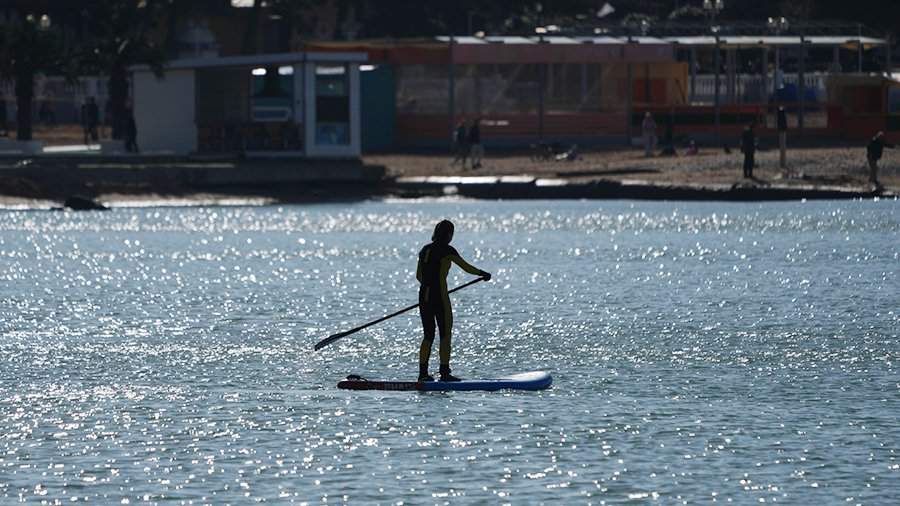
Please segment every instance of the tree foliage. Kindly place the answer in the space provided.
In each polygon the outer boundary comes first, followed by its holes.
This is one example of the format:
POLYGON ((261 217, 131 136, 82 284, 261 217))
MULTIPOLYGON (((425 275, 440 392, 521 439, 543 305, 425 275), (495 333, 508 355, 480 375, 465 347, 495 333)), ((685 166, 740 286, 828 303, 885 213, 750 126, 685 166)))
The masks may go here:
POLYGON ((69 3, 73 11, 68 18, 71 24, 77 20, 80 32, 79 43, 79 65, 83 74, 108 76, 113 125, 112 136, 116 139, 122 138, 126 115, 128 95, 128 69, 131 65, 148 64, 157 74, 161 73, 166 56, 165 48, 157 40, 159 25, 166 2, 162 0, 76 0, 69 3))
MULTIPOLYGON (((704 19, 706 15, 702 9, 702 0, 608 0, 616 12, 600 21, 596 17, 597 10, 606 2, 597 0, 570 0, 538 1, 496 0, 492 1, 460 0, 451 2, 432 0, 355 0, 365 14, 366 37, 412 37, 451 33, 459 35, 480 31, 492 33, 515 32, 522 33, 531 32, 535 26, 553 23, 565 26, 575 21, 620 24, 625 18, 646 16, 653 19, 694 20, 704 19)), ((898 25, 892 14, 897 8, 897 0, 869 0, 854 3, 843 0, 724 0, 725 8, 718 16, 723 22, 736 21, 764 22, 768 17, 783 16, 799 21, 835 21, 848 24, 861 23, 880 32, 896 31, 898 25)))
POLYGON ((17 139, 25 141, 32 139, 32 108, 34 83, 37 74, 51 74, 72 77, 77 71, 77 66, 71 56, 71 48, 67 45, 59 30, 53 28, 49 15, 24 10, 19 17, 11 19, 5 27, 0 44, 0 76, 14 80, 17 106, 17 139))
MULTIPOLYGON (((119 137, 128 94, 127 70, 132 65, 147 64, 159 71, 167 55, 173 56, 177 48, 177 27, 180 19, 235 11, 230 0, 26 0, 9 2, 6 13, 15 12, 0 28, 0 76, 16 81, 19 139, 31 139, 30 115, 35 75, 108 75, 114 120, 114 136, 119 137), (49 27, 41 24, 42 16, 50 17, 49 27)), ((376 38, 430 37, 440 34, 505 33, 532 34, 537 26, 626 26, 630 30, 640 29, 640 21, 670 20, 680 22, 699 22, 708 14, 701 9, 702 0, 608 0, 616 11, 600 20, 597 15, 603 0, 334 0, 341 18, 353 15, 360 28, 353 28, 354 36, 376 38)), ((853 3, 842 0, 725 0, 725 9, 718 15, 720 22, 745 21, 762 23, 770 16, 786 16, 794 26, 805 22, 832 20, 848 25, 861 24, 875 29, 877 34, 896 33, 896 0, 867 0, 853 3)), ((323 5, 315 0, 256 0, 251 9, 238 9, 244 32, 230 34, 241 39, 243 53, 285 51, 291 48, 291 35, 304 30, 312 33, 310 8, 323 5)), ((335 36, 342 38, 341 28, 335 36)))
POLYGON ((18 139, 31 140, 31 121, 34 79, 37 74, 63 75, 72 78, 80 75, 108 75, 113 117, 113 138, 121 138, 128 95, 128 67, 138 64, 147 64, 159 71, 165 58, 165 52, 156 42, 158 16, 169 0, 57 0, 46 2, 23 2, 15 9, 13 18, 6 24, 0 54, 0 72, 6 77, 14 79, 16 84, 18 139))

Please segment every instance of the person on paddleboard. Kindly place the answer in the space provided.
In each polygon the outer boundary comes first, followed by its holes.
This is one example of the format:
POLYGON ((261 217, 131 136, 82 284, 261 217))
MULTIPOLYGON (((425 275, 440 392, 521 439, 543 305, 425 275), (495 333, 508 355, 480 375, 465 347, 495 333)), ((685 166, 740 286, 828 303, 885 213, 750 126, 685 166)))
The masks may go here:
POLYGON ((420 284, 419 297, 419 308, 423 326, 424 336, 420 347, 419 364, 419 381, 434 381, 428 372, 430 355, 437 325, 440 336, 440 381, 461 381, 451 374, 449 363, 451 348, 452 312, 446 278, 452 262, 467 272, 481 277, 486 281, 491 280, 491 274, 475 267, 466 262, 450 244, 454 233, 454 225, 449 220, 443 220, 436 225, 432 237, 432 242, 424 246, 419 253, 416 276, 420 284))

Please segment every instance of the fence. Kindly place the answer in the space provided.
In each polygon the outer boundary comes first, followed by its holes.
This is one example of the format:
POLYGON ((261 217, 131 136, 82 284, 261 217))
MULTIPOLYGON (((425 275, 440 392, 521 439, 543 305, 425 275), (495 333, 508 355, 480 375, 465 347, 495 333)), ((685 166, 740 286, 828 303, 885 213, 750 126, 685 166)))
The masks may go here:
MULTIPOLYGON (((760 74, 740 74, 735 76, 733 91, 726 74, 721 74, 719 85, 720 104, 751 104, 766 103, 772 101, 788 102, 796 100, 799 78, 799 74, 784 74, 781 80, 770 77, 766 80, 760 74)), ((715 75, 711 74, 695 75, 693 88, 689 88, 692 103, 701 104, 709 104, 715 102, 715 75)), ((806 74, 804 78, 805 91, 804 102, 820 102, 826 99, 826 74, 806 74)))

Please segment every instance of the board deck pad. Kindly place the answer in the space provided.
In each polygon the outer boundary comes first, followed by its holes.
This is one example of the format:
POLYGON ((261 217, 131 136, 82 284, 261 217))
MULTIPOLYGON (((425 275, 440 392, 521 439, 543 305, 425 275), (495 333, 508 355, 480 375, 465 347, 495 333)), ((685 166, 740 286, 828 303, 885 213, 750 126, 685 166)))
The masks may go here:
POLYGON ((540 390, 548 388, 552 383, 552 378, 550 374, 544 371, 529 372, 509 375, 491 379, 467 379, 457 382, 444 382, 440 381, 422 382, 414 381, 372 380, 356 377, 351 377, 338 383, 338 388, 353 390, 422 391, 494 391, 503 389, 520 390, 540 390))

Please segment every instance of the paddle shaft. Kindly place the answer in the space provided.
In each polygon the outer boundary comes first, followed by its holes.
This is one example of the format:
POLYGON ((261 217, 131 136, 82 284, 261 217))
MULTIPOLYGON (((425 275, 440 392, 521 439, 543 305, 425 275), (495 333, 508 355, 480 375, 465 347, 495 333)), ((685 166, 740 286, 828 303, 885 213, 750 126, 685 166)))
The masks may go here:
MULTIPOLYGON (((314 350, 317 351, 327 345, 342 338, 379 323, 409 311, 418 307, 420 305, 417 303, 388 315, 350 330, 340 333, 332 335, 320 341, 314 346, 314 350)), ((484 280, 484 278, 480 277, 448 291, 448 294, 452 293, 484 280)))

